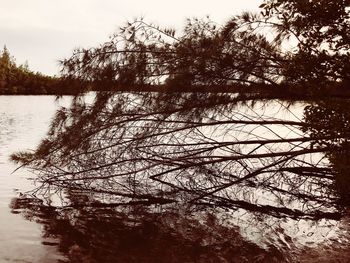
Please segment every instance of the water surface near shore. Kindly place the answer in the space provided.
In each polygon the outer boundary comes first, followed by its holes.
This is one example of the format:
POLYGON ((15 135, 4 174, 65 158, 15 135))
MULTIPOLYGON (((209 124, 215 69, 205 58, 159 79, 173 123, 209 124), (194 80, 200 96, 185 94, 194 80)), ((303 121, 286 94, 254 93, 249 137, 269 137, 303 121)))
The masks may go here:
MULTIPOLYGON (((47 132, 51 119, 59 105, 54 96, 0 96, 0 262, 36 262, 40 263, 53 262, 64 257, 57 251, 56 247, 44 245, 45 241, 42 235, 42 225, 26 220, 23 216, 12 213, 10 207, 11 199, 23 192, 33 188, 32 182, 26 178, 33 176, 23 168, 13 173, 17 166, 9 161, 9 156, 14 152, 21 150, 35 149, 36 146, 47 132)), ((70 98, 65 98, 60 103, 62 104, 70 98)))
MULTIPOLYGON (((10 208, 11 200, 33 187, 32 181, 26 179, 34 176, 24 168, 13 173, 17 166, 9 161, 9 156, 16 151, 34 150, 39 142, 43 139, 49 127, 51 119, 60 105, 69 105, 70 97, 65 97, 57 102, 54 96, 0 96, 0 226, 0 262, 37 262, 41 263, 54 262, 67 258, 58 251, 60 240, 51 237, 45 237, 45 224, 40 224, 26 219, 20 212, 10 208)), ((301 251, 308 251, 309 255, 305 262, 314 262, 311 258, 324 257, 326 263, 332 253, 344 254, 342 249, 338 249, 343 241, 338 238, 339 223, 333 221, 328 224, 324 223, 322 227, 318 224, 299 222, 292 222, 275 219, 271 220, 271 230, 259 231, 263 227, 255 222, 249 223, 250 217, 244 212, 238 213, 233 213, 232 223, 240 227, 240 235, 244 238, 243 249, 248 246, 247 241, 258 244, 260 240, 269 240, 270 245, 289 247, 288 243, 306 245, 305 250, 299 247, 301 251), (276 223, 282 226, 287 236, 293 238, 286 241, 283 235, 276 232, 276 223), (271 235, 276 235, 277 239, 273 239, 271 235), (316 248, 320 245, 320 249, 316 248)), ((113 250, 125 241, 123 234, 128 237, 135 233, 146 240, 150 239, 151 244, 146 243, 141 246, 146 254, 150 251, 144 245, 157 245, 147 231, 141 233, 139 228, 129 228, 124 232, 120 230, 121 226, 117 224, 119 239, 114 236, 110 243, 106 238, 100 228, 94 229, 97 225, 87 221, 89 227, 86 236, 92 239, 97 239, 99 233, 103 238, 100 243, 110 245, 113 250)), ((260 110, 274 118, 298 120, 302 118, 303 104, 292 106, 292 111, 283 111, 283 104, 270 103, 260 110)), ((275 132, 280 136, 290 136, 294 134, 294 130, 281 129, 275 132)), ((235 114, 240 114, 247 117, 248 108, 239 108, 235 114)), ((185 228, 185 224, 179 220, 179 225, 175 224, 177 229, 185 228)), ((269 136, 258 129, 253 129, 260 135, 269 136)), ((125 248, 119 253, 123 255, 130 255, 125 248)), ((129 246, 136 251, 138 249, 132 241, 129 246)), ((219 129, 225 136, 226 140, 233 139, 228 135, 219 129)), ((75 226, 70 226, 73 233, 75 226)), ((100 215, 96 214, 98 220, 100 215)))

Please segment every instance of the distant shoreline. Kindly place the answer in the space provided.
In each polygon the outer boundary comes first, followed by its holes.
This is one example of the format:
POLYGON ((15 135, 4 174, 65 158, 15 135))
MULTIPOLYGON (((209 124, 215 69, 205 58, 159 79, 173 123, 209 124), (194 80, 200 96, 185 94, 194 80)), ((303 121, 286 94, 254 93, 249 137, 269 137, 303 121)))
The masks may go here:
POLYGON ((295 100, 315 100, 327 98, 335 98, 350 99, 350 89, 342 85, 335 86, 331 88, 325 89, 315 92, 309 91, 304 88, 299 88, 276 85, 277 86, 262 84, 250 85, 252 86, 244 85, 228 85, 224 86, 220 85, 204 86, 205 85, 191 86, 187 87, 183 86, 153 85, 117 85, 112 88, 108 88, 112 85, 104 87, 85 89, 81 90, 80 94, 76 88, 72 88, 72 92, 67 92, 67 88, 64 92, 56 92, 60 89, 55 89, 55 91, 49 92, 48 91, 42 92, 38 91, 34 92, 16 92, 18 93, 8 92, 0 93, 0 96, 43 96, 47 95, 54 96, 74 96, 91 91, 94 92, 154 92, 177 93, 237 93, 243 98, 250 99, 248 98, 257 99, 272 99, 295 100))

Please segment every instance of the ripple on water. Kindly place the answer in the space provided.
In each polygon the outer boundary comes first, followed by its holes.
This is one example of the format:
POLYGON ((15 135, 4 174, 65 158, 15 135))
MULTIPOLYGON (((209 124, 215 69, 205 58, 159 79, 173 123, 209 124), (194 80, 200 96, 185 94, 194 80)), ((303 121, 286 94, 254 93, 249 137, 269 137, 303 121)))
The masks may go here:
MULTIPOLYGON (((11 212, 9 205, 11 201, 17 194, 15 189, 19 192, 23 192, 32 188, 31 182, 25 178, 31 175, 22 169, 14 174, 12 174, 16 166, 9 162, 9 157, 13 152, 23 150, 34 149, 46 132, 51 119, 59 105, 55 101, 55 96, 0 96, 0 263, 15 262, 33 262, 42 263, 55 262, 63 257, 58 252, 56 246, 47 246, 42 235, 42 226, 34 222, 27 220, 20 215, 11 212)), ((69 99, 64 97, 62 104, 68 103, 69 99)))

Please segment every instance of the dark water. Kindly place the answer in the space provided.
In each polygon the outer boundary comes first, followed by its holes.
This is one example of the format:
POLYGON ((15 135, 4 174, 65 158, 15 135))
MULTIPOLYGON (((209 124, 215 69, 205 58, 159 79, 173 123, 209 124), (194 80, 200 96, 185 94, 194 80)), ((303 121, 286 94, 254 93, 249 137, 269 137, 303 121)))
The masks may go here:
MULTIPOLYGON (((346 218, 341 221, 323 219, 318 221, 256 216, 241 209, 230 211, 219 209, 206 209, 193 211, 184 207, 169 208, 160 206, 145 207, 141 205, 113 208, 104 206, 100 203, 82 207, 81 203, 89 203, 92 197, 89 193, 69 191, 60 200, 56 195, 52 195, 56 202, 48 205, 40 199, 20 194, 34 187, 31 181, 26 179, 34 176, 23 168, 11 175, 16 166, 8 161, 9 154, 21 150, 34 149, 47 130, 51 119, 59 105, 52 96, 2 96, 0 100, 0 148, 0 262, 182 262, 349 262, 348 222, 346 218)), ((254 117, 260 111, 272 118, 294 120, 302 118, 303 104, 296 104, 284 111, 284 105, 279 102, 274 102, 263 106, 256 105, 254 110, 248 107, 239 109, 236 114, 254 117)), ((300 132, 281 127, 272 132, 262 127, 257 127, 253 130, 259 134, 268 137, 276 133, 280 136, 294 136, 300 132)), ((200 131, 227 140, 232 140, 232 136, 219 128, 214 135, 213 130, 200 131)), ((59 103, 67 105, 70 98, 66 98, 59 103)))

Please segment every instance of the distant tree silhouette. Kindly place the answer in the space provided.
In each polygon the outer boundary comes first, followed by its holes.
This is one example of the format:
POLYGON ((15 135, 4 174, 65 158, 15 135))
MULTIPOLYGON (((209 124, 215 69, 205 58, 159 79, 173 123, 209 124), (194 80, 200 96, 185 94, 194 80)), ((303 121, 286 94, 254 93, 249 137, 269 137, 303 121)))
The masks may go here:
POLYGON ((13 70, 16 66, 14 59, 10 54, 6 46, 4 46, 4 48, 2 52, 1 51, 0 62, 0 87, 3 88, 13 77, 13 70))
POLYGON ((30 70, 27 61, 25 64, 17 66, 15 59, 10 53, 6 46, 0 54, 0 95, 9 94, 53 94, 57 95, 66 94, 74 94, 79 92, 80 86, 85 85, 81 82, 77 83, 77 82, 72 81, 68 83, 57 77, 46 76, 38 72, 34 73, 34 72, 30 70))

